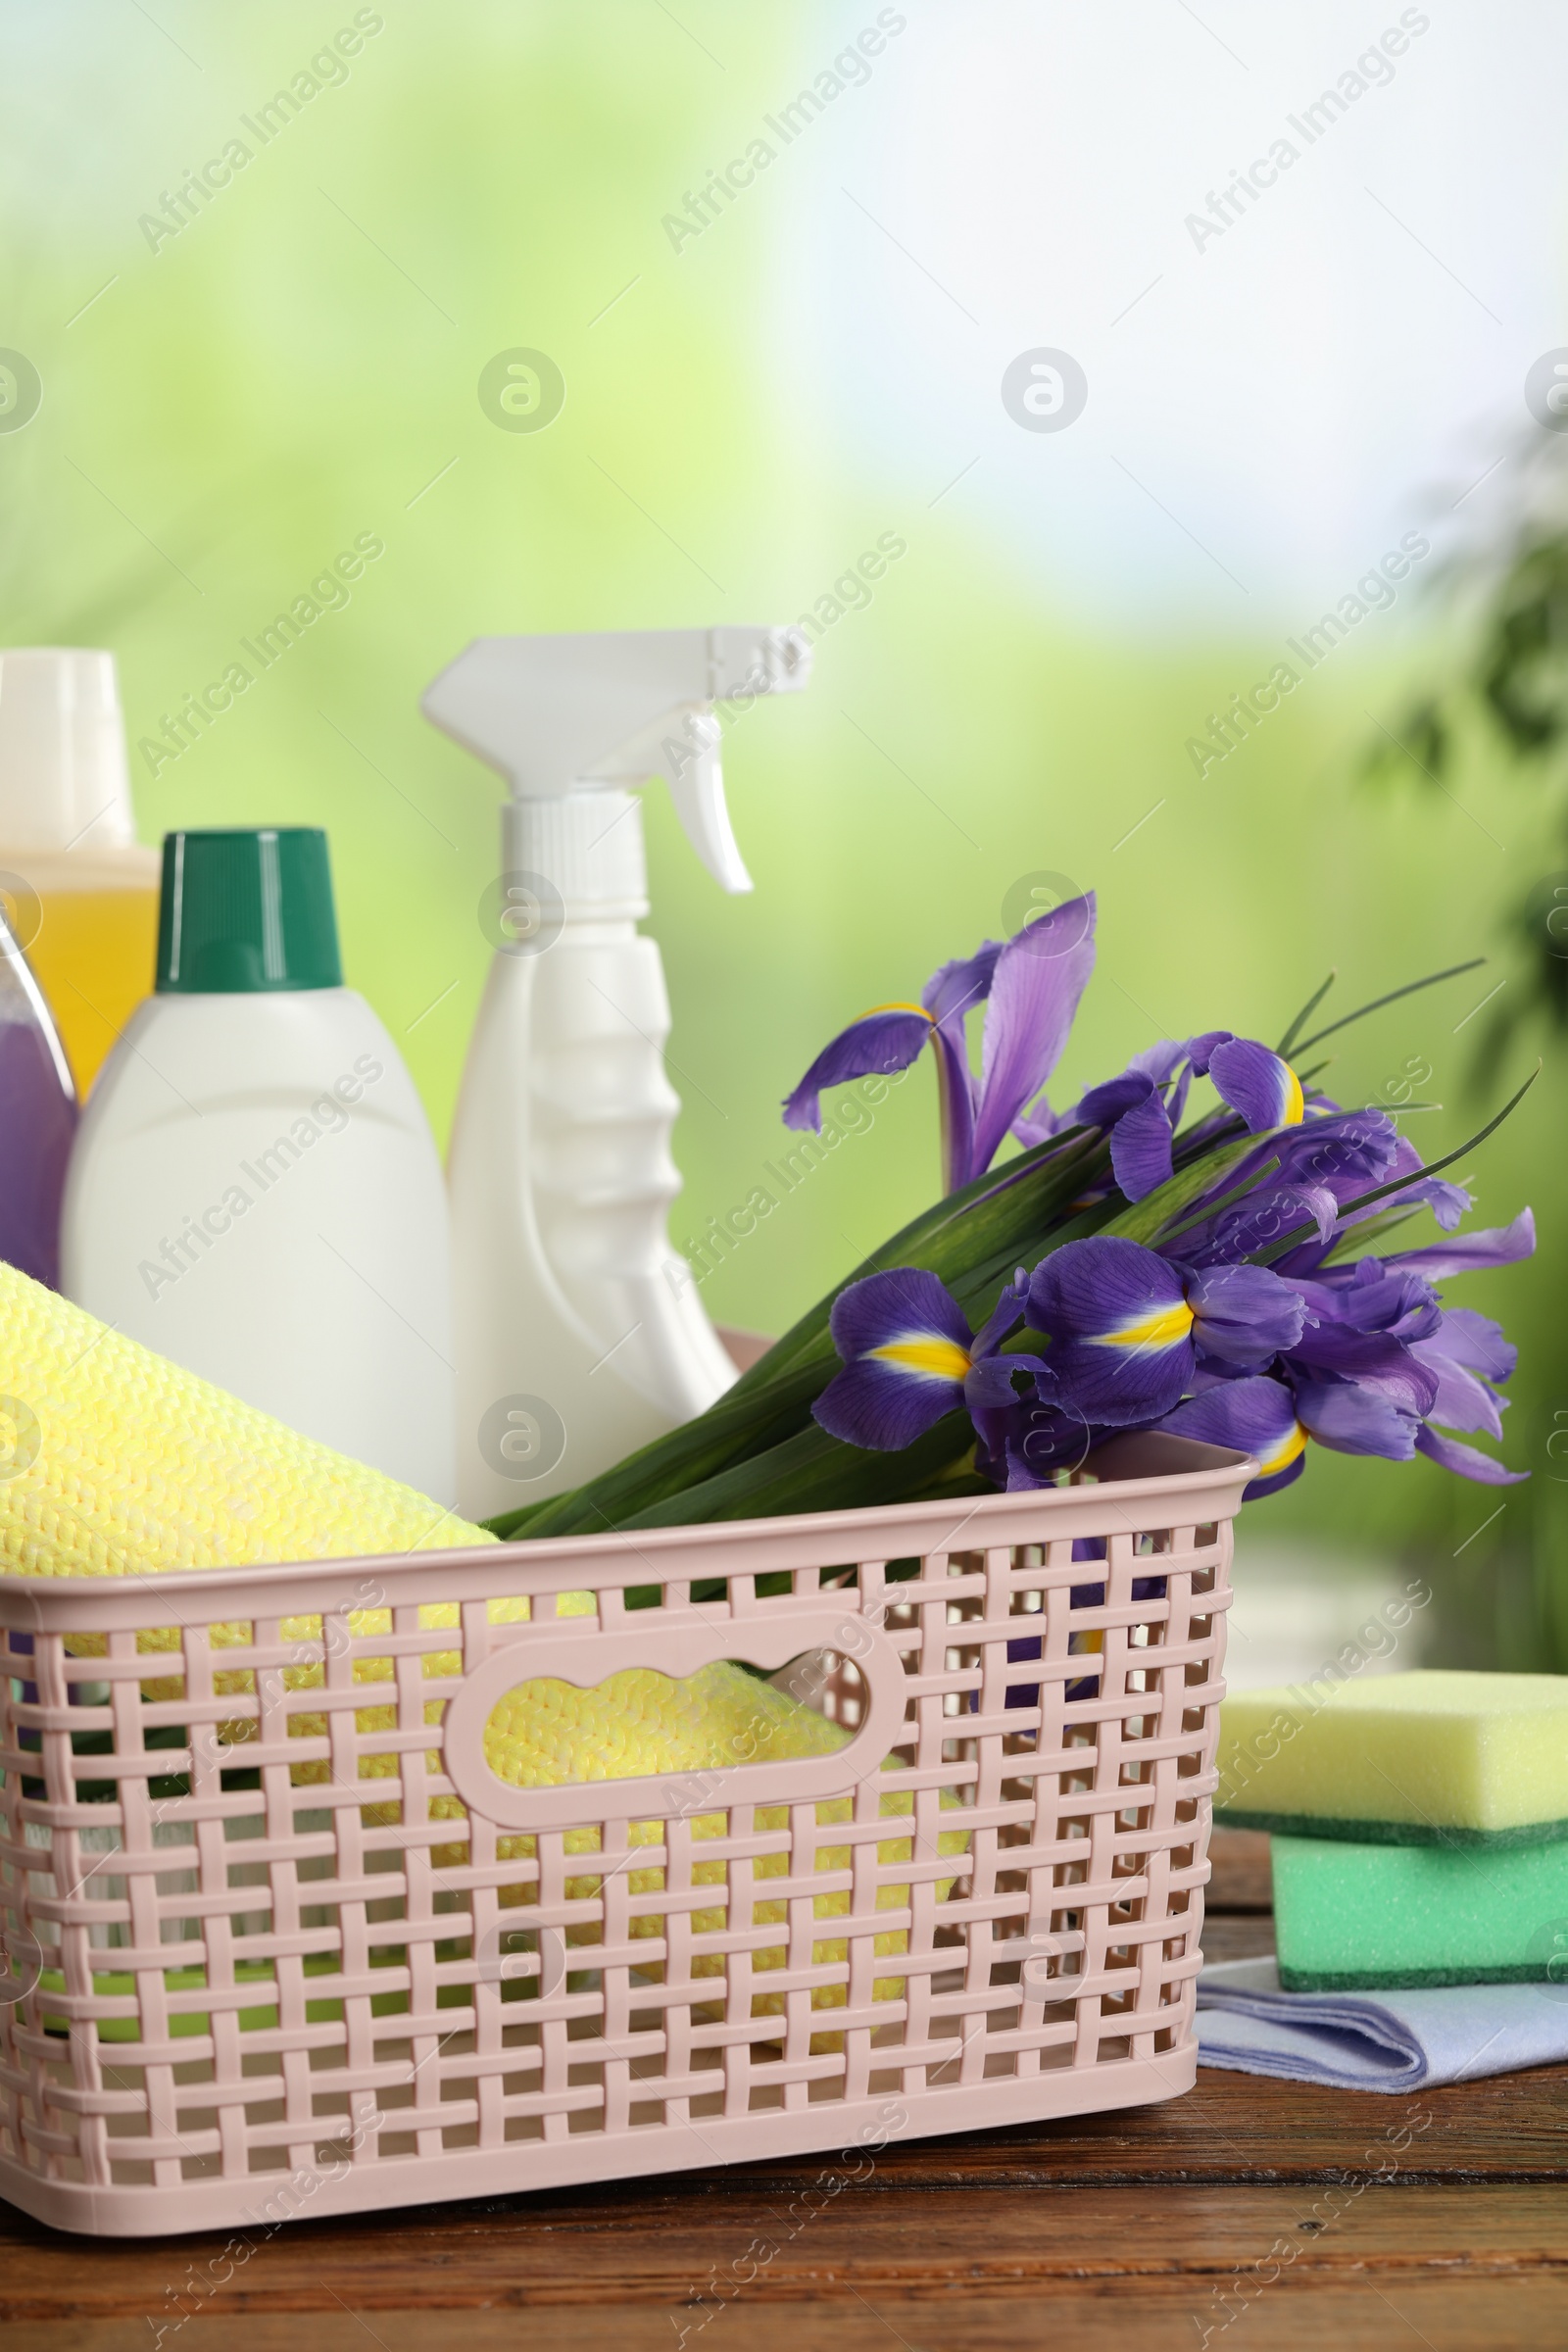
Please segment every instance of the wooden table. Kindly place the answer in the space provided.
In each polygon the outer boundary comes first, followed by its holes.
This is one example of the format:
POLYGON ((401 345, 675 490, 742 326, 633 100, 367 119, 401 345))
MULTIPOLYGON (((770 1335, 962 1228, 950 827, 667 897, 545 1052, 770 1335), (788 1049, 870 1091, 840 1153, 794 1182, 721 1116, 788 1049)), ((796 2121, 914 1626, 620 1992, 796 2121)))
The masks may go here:
MULTIPOLYGON (((0 2206, 0 2312, 10 2352, 437 2352, 557 2347, 568 2352, 1020 2352, 1020 2347, 1333 2352, 1526 2352, 1568 2345, 1568 2070, 1540 2069, 1418 2097, 1323 2091, 1202 2070, 1194 2093, 1159 2107, 887 2148, 873 2170, 802 2221, 790 2211, 824 2169, 820 2158, 683 2175, 674 2180, 434 2207, 281 2230, 224 2289, 178 2303, 188 2265, 202 2269, 221 2239, 99 2243, 54 2233, 0 2206)), ((1265 1839, 1220 1834, 1205 1947, 1215 1959, 1270 1948, 1265 1839)))

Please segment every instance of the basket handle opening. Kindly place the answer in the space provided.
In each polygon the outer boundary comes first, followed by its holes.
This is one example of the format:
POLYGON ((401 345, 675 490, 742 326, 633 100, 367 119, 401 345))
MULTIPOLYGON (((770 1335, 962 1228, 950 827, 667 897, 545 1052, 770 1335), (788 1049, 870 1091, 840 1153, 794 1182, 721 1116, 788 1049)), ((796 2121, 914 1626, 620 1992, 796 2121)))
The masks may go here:
POLYGON ((877 1773, 905 1728, 906 1681, 901 1656, 878 1624, 850 1605, 828 1609, 769 1608, 755 1616, 717 1618, 681 1612, 677 1621, 612 1632, 569 1632, 570 1620, 542 1623, 537 1637, 506 1642, 476 1666, 448 1704, 441 1735, 445 1769, 466 1805, 500 1828, 511 1830, 564 1829, 603 1821, 678 1817, 744 1804, 810 1801, 850 1793, 859 1781, 877 1773), (817 1649, 830 1651, 854 1665, 862 1681, 863 1718, 848 1743, 832 1753, 736 1763, 717 1768, 546 1786, 517 1786, 498 1778, 485 1753, 485 1726, 503 1697, 533 1680, 551 1680, 588 1690, 632 1668, 650 1668, 679 1681, 719 1660, 740 1661, 772 1672, 817 1649))

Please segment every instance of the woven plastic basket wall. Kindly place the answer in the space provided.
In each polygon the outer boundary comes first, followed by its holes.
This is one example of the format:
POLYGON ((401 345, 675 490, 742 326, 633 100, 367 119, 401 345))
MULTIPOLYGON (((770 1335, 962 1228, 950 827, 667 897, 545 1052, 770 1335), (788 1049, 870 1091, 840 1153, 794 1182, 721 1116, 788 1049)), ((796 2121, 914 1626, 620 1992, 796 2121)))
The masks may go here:
POLYGON ((1159 2099, 1188 2089, 1232 1521, 1250 1463, 1176 1440, 1122 1439, 1093 1461, 1091 1482, 1037 1494, 419 1556, 108 1581, 0 1583, 4 1644, 0 1887, 11 1980, 0 1985, 0 2192, 54 2226, 116 2234, 240 2226, 858 2144, 1159 2099), (632 1665, 683 1677, 721 1657, 768 1669, 854 1734, 838 1752, 663 1778, 511 1788, 488 1767, 483 1727, 505 1692, 540 1675, 588 1688, 632 1665))

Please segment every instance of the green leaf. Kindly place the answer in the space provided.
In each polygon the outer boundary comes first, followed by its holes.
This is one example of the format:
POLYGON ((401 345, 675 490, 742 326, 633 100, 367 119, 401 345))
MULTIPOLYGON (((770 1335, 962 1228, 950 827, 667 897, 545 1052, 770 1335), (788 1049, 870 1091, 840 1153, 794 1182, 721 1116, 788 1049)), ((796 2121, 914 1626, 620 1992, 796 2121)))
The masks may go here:
POLYGON ((1147 1245, 1181 1211, 1209 1191, 1219 1177, 1256 1148, 1258 1139, 1245 1134, 1204 1153, 1174 1173, 1172 1177, 1146 1198, 1111 1216, 1099 1230, 1105 1234, 1131 1239, 1147 1245))
POLYGON ((823 1384, 823 1369, 807 1365, 743 1397, 739 1382, 697 1419, 646 1445, 582 1487, 485 1521, 488 1530, 507 1541, 535 1536, 591 1532, 621 1524, 624 1513, 706 1480, 782 1427, 799 1426, 823 1384))
POLYGON ((962 1409, 948 1415, 913 1445, 895 1452, 868 1451, 843 1444, 812 1423, 781 1445, 721 1475, 636 1513, 620 1523, 627 1530, 878 1505, 909 1499, 933 1482, 957 1474, 972 1458, 975 1432, 962 1409))
POLYGON ((1029 1150, 940 1201, 871 1254, 801 1318, 727 1394, 735 1398, 775 1377, 782 1367, 812 1359, 837 1362, 827 1326, 833 1302, 844 1288, 878 1271, 908 1265, 934 1271, 952 1283, 946 1266, 962 1267, 977 1250, 1017 1250, 1020 1238, 1038 1229, 1043 1202, 1081 1188, 1086 1160, 1103 1149, 1098 1130, 1075 1128, 1029 1150))
POLYGON ((1300 1030, 1330 990, 1337 976, 1337 967, 1332 969, 1325 980, 1293 1020, 1275 1050, 1281 1057, 1287 1056, 1300 1030))
POLYGON ((1250 1177, 1215 1200, 1209 1201, 1194 1215, 1163 1231, 1156 1238, 1156 1246, 1163 1248, 1183 1234, 1203 1223, 1237 1200, 1250 1195, 1270 1175, 1279 1171, 1282 1162, 1276 1157, 1270 1157, 1250 1177))
POLYGON ((1390 1004, 1446 980, 1478 968, 1488 960, 1485 956, 1479 956, 1404 985, 1369 1003, 1299 1042, 1297 1052, 1304 1053, 1327 1037, 1390 1004))

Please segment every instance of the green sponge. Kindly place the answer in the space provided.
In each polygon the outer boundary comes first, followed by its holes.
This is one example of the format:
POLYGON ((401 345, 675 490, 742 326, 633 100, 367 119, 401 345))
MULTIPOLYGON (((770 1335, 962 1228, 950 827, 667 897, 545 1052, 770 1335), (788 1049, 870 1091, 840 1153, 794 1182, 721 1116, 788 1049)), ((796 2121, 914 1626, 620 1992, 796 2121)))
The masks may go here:
POLYGON ((1568 1677, 1425 1670, 1334 1684, 1324 1675, 1310 1685, 1237 1693, 1222 1703, 1214 1814, 1217 1824, 1365 1843, 1501 1848, 1568 1838, 1568 1677))
POLYGON ((1280 1984, 1297 1992, 1538 1981, 1560 1984, 1568 1998, 1568 1841, 1489 1852, 1276 1836, 1271 1848, 1280 1984))

